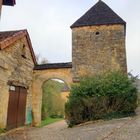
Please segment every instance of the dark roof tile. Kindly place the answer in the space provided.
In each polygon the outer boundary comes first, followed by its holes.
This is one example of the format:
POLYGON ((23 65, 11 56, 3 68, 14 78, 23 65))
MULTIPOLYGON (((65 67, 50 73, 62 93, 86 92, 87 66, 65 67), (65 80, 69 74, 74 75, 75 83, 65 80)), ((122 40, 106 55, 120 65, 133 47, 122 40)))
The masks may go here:
POLYGON ((15 0, 3 0, 3 5, 14 6, 15 4, 15 0))
POLYGON ((116 14, 110 7, 106 5, 103 1, 99 0, 99 2, 98 2, 90 9, 80 18, 70 27, 72 28, 85 26, 100 25, 116 24, 121 24, 125 25, 126 23, 123 19, 116 14))
POLYGON ((0 42, 1 42, 10 37, 15 35, 16 34, 21 31, 22 31, 24 30, 19 30, 17 31, 1 31, 0 34, 0 42))
POLYGON ((34 68, 34 70, 40 70, 53 69, 66 68, 72 68, 72 63, 70 62, 66 63, 50 63, 46 64, 36 65, 34 68))

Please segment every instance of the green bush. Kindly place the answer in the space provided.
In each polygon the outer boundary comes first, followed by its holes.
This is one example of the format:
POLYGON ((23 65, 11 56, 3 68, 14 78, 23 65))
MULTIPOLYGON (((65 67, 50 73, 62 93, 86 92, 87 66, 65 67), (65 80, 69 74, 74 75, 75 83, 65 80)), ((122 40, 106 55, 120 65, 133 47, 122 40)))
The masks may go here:
POLYGON ((111 73, 102 75, 98 75, 93 77, 85 77, 80 80, 80 83, 72 86, 71 91, 68 102, 65 105, 65 116, 68 122, 69 126, 81 123, 92 120, 116 117, 120 117, 121 115, 126 116, 130 114, 134 113, 137 106, 137 90, 134 84, 134 79, 132 76, 128 78, 128 76, 119 72, 113 72, 111 73))

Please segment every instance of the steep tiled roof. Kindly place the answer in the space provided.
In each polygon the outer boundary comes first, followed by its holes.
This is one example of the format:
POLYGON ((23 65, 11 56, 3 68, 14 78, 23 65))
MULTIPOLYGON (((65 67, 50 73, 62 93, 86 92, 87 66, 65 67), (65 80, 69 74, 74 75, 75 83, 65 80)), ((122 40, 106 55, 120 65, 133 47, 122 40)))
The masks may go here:
POLYGON ((70 62, 66 63, 50 63, 46 64, 36 65, 34 68, 34 70, 40 70, 53 69, 66 68, 72 68, 72 63, 70 62))
POLYGON ((15 31, 1 31, 0 34, 0 50, 4 49, 8 47, 13 43, 19 39, 20 39, 26 36, 26 38, 28 42, 30 51, 34 62, 36 65, 36 60, 34 52, 32 46, 30 38, 28 33, 27 30, 17 30, 15 31))
MULTIPOLYGON (((18 31, 4 31, 0 32, 0 42, 4 41, 6 39, 16 35, 16 34, 20 33, 19 29, 18 31)), ((22 30, 21 31, 22 33, 22 30)))
POLYGON ((80 18, 70 27, 72 28, 85 26, 100 25, 116 24, 124 24, 125 26, 126 22, 123 19, 116 14, 110 7, 106 5, 103 1, 99 0, 99 2, 98 2, 88 11, 80 18))
POLYGON ((5 5, 14 6, 15 4, 15 0, 3 0, 3 5, 5 5))

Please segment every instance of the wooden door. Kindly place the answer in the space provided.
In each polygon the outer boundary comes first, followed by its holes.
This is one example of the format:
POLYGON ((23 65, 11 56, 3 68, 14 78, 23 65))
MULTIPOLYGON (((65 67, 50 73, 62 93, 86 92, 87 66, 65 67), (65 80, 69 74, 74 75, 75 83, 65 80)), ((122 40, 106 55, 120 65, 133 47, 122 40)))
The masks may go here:
POLYGON ((16 124, 17 118, 17 116, 18 112, 17 114, 18 109, 17 111, 18 103, 18 98, 19 94, 18 96, 19 90, 18 86, 17 88, 16 86, 14 90, 14 86, 12 91, 12 88, 9 92, 9 100, 8 109, 7 124, 7 128, 10 129, 15 128, 17 126, 16 124))
POLYGON ((27 90, 25 88, 21 87, 17 87, 11 86, 10 90, 9 91, 9 101, 8 108, 7 123, 7 129, 10 129, 15 128, 21 126, 23 126, 25 123, 26 102, 27 90))
POLYGON ((22 126, 25 124, 25 120, 26 110, 26 102, 27 90, 24 88, 20 88, 19 100, 18 98, 19 101, 18 106, 17 122, 17 127, 22 126))

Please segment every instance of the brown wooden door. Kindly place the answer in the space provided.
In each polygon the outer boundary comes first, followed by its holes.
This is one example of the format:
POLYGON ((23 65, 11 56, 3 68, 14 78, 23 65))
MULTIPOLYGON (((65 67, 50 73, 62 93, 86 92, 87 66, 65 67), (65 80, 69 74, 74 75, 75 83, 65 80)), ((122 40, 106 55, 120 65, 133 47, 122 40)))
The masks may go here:
POLYGON ((18 113, 17 117, 18 115, 17 120, 17 127, 22 126, 25 124, 25 120, 26 108, 26 102, 27 90, 24 88, 20 88, 19 100, 18 109, 18 113))
POLYGON ((9 94, 9 100, 8 109, 7 124, 7 129, 8 129, 17 128, 15 127, 23 126, 25 124, 26 104, 27 90, 25 88, 21 87, 13 87, 13 89, 10 89, 9 94))
POLYGON ((9 100, 8 109, 7 124, 7 128, 9 129, 14 128, 18 125, 16 125, 17 117, 17 113, 18 109, 17 111, 18 104, 19 88, 17 87, 15 87, 15 90, 10 90, 9 93, 9 100))

